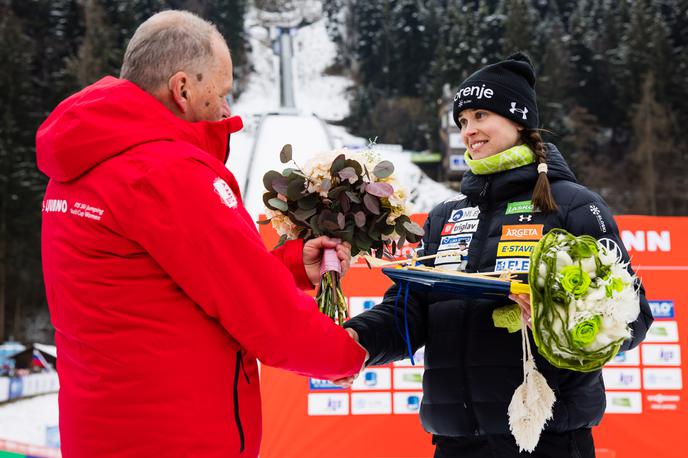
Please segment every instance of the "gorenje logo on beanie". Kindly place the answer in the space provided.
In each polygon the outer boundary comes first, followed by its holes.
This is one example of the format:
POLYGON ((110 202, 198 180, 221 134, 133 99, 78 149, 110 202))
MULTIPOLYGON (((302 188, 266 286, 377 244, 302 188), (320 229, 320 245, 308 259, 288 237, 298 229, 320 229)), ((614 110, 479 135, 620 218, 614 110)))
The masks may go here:
POLYGON ((485 88, 485 83, 481 86, 472 86, 463 88, 458 91, 454 98, 454 101, 461 97, 466 97, 476 95, 477 99, 487 98, 491 98, 494 94, 493 90, 489 88, 485 88))
POLYGON ((454 121, 461 127, 458 122, 458 117, 461 111, 468 109, 485 109, 511 120, 524 127, 531 129, 537 128, 539 120, 534 86, 536 81, 534 69, 528 57, 521 53, 516 53, 502 61, 483 67, 468 77, 460 86, 454 98, 453 111, 454 121))

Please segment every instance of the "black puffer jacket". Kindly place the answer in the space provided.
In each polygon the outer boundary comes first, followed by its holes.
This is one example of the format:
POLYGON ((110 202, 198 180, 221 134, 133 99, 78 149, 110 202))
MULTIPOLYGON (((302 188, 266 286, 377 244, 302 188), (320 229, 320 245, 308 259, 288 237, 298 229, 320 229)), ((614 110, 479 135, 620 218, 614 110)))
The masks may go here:
MULTIPOLYGON (((492 311, 508 301, 462 300, 435 293, 411 292, 408 302, 408 319, 412 346, 416 349, 425 345, 425 366, 421 420, 426 430, 437 435, 462 436, 509 433, 507 408, 515 388, 523 381, 520 334, 493 326, 492 311)), ((529 205, 537 175, 535 164, 485 176, 467 173, 462 181, 462 198, 441 204, 431 211, 425 225, 424 254, 435 254, 438 250, 463 248, 462 240, 468 244, 468 259, 444 259, 455 265, 463 261, 467 271, 489 272, 502 269, 527 270, 529 250, 534 241, 553 228, 563 228, 575 235, 587 234, 616 243, 628 261, 628 255, 620 239, 617 227, 605 202, 597 195, 578 183, 561 155, 553 145, 548 145, 548 175, 559 210, 555 213, 532 212, 529 205)), ((556 395, 553 419, 547 423, 545 430, 559 432, 597 425, 605 411, 605 395, 601 372, 583 373, 558 369, 549 364, 536 352, 536 363, 556 395)), ((345 326, 356 330, 364 347, 370 352, 369 365, 382 364, 407 357, 406 347, 395 326, 394 303, 397 287, 392 287, 385 296, 384 301, 371 310, 351 319, 345 326)), ((641 286, 641 314, 633 326, 633 338, 624 344, 623 350, 635 347, 643 340, 653 318, 641 286)))

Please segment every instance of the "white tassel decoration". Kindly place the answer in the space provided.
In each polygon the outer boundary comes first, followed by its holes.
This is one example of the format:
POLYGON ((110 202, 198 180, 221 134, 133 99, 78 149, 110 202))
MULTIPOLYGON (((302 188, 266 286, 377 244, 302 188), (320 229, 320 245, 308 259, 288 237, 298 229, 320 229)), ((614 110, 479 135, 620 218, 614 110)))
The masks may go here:
POLYGON ((543 375, 538 371, 533 358, 527 333, 527 325, 524 319, 521 328, 523 360, 524 381, 515 391, 508 409, 509 425, 520 451, 532 452, 538 444, 540 436, 547 420, 551 419, 553 414, 552 409, 555 399, 554 393, 547 383, 543 375))

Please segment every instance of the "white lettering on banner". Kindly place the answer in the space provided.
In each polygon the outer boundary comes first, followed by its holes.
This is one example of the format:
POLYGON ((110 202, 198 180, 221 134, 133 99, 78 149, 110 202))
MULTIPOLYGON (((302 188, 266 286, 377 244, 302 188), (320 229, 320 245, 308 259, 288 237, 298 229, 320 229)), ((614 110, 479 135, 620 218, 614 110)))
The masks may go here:
POLYGON ((624 230, 620 232, 622 240, 625 246, 628 251, 646 251, 653 252, 660 251, 667 252, 671 251, 671 242, 670 231, 667 230, 659 232, 655 231, 634 231, 624 230))
POLYGON ((477 231, 479 220, 469 220, 461 222, 455 224, 452 230, 452 234, 463 233, 471 233, 477 231))
POLYGON ((59 199, 47 199, 42 202, 42 212, 47 213, 56 212, 63 213, 67 212, 68 205, 67 200, 59 199))
POLYGON ((642 413, 642 400, 641 393, 632 391, 628 392, 606 392, 606 414, 638 414, 642 413))
POLYGON ((680 395, 667 395, 660 393, 658 394, 648 395, 647 398, 648 401, 653 402, 660 404, 667 402, 680 402, 680 395))
POLYGON ((448 222, 458 222, 464 220, 475 219, 479 217, 480 211, 478 207, 469 207, 461 209, 453 210, 449 219, 448 222))
POLYGON ((225 181, 218 177, 216 177, 213 183, 214 190, 220 197, 222 201, 227 207, 231 208, 235 208, 237 205, 237 200, 229 185, 225 181))

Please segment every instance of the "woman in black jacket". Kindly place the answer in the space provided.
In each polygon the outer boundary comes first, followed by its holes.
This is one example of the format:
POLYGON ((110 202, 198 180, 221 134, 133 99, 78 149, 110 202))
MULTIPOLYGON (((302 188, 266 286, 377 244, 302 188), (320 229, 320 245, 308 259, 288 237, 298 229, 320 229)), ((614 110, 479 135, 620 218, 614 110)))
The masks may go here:
MULTIPOLYGON (((460 128, 470 170, 463 178, 460 197, 440 204, 429 213, 421 250, 423 256, 468 247, 468 256, 441 257, 434 265, 439 268, 456 270, 465 266, 466 272, 488 272, 510 270, 527 271, 532 244, 553 228, 562 228, 575 235, 587 234, 618 247, 625 259, 629 259, 608 206, 597 194, 580 185, 555 146, 543 142, 538 132, 538 114, 534 89, 535 77, 532 65, 525 55, 518 53, 502 61, 482 68, 462 83, 454 99, 454 120, 460 128)), ((443 294, 412 291, 408 298, 409 337, 414 351, 425 344, 425 370, 423 380, 423 397, 420 415, 424 428, 432 434, 436 457, 508 457, 521 455, 509 429, 507 408, 515 389, 523 380, 520 334, 494 327, 492 312, 511 301, 457 299, 443 294)), ((605 394, 601 371, 584 373, 554 368, 536 352, 536 364, 556 396, 553 418, 548 421, 534 452, 523 456, 552 457, 591 457, 595 454, 591 428, 599 423, 605 410, 605 394)), ((408 357, 407 347, 396 327, 394 308, 397 286, 388 290, 382 303, 347 322, 344 327, 371 353, 367 365, 383 364, 408 357)), ((636 347, 643 339, 653 319, 642 288, 639 284, 641 313, 632 326, 632 338, 623 343, 622 351, 636 347)), ((529 297, 523 296, 510 298, 529 312, 529 297)))

